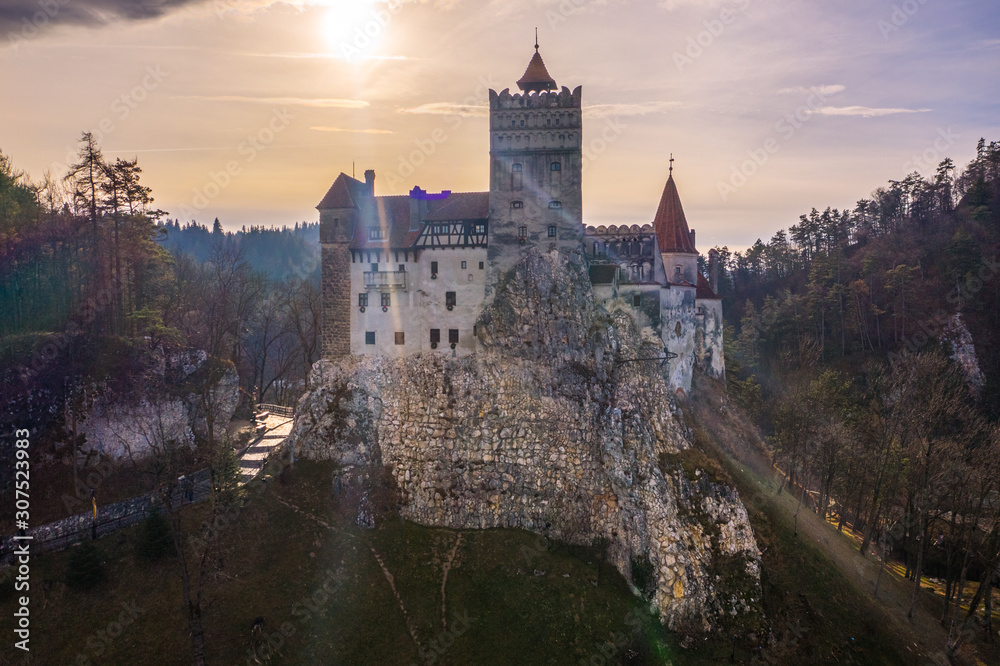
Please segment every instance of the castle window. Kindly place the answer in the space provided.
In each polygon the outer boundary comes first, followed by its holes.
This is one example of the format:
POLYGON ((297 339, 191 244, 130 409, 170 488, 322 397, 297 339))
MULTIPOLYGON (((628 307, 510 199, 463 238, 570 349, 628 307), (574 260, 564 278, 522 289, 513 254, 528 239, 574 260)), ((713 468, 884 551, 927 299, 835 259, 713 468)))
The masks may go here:
POLYGON ((552 209, 560 209, 561 207, 561 202, 559 201, 551 201, 549 204, 549 208, 552 209))
POLYGON ((473 233, 480 234, 486 234, 486 225, 481 223, 478 224, 474 225, 473 229, 473 233))
POLYGON ((436 276, 438 272, 438 262, 434 261, 435 262, 431 262, 431 269, 432 277, 436 277, 436 276))
POLYGON ((522 175, 523 169, 522 164, 516 163, 512 165, 512 179, 511 186, 512 190, 520 190, 522 187, 522 175))
POLYGON ((525 126, 525 121, 523 118, 520 122, 520 126, 523 127, 525 126))
POLYGON ((441 337, 440 329, 434 328, 430 330, 430 342, 433 348, 440 343, 441 337))
POLYGON ((514 209, 522 209, 523 207, 523 202, 521 201, 512 201, 511 204, 511 208, 514 209))
POLYGON ((383 229, 379 228, 373 228, 369 230, 369 240, 380 240, 384 239, 383 229))
POLYGON ((520 226, 518 229, 518 234, 519 238, 523 240, 527 238, 527 226, 520 226))
POLYGON ((459 329, 449 329, 449 344, 459 344, 459 329))
POLYGON ((516 123, 515 119, 512 118, 511 121, 511 126, 512 128, 516 127, 516 123))
POLYGON ((551 119, 546 119, 546 126, 550 126, 551 124, 551 119))
POLYGON ((484 270, 484 262, 480 261, 479 264, 479 270, 484 270))
POLYGON ((561 163, 559 162, 552 162, 550 165, 550 170, 555 172, 557 171, 561 171, 561 163))
POLYGON ((547 234, 549 238, 556 238, 557 234, 557 229, 556 225, 549 225, 547 230, 547 234))
POLYGON ((453 309, 456 305, 456 292, 452 291, 448 291, 446 294, 446 307, 449 309, 453 309))
POLYGON ((555 124, 558 126, 560 123, 560 119, 558 118, 556 118, 555 124))
POLYGON ((399 264, 398 267, 398 272, 405 272, 405 264, 399 264))
POLYGON ((389 307, 391 303, 390 300, 390 293, 381 293, 381 307, 389 307))
POLYGON ((466 269, 467 267, 467 261, 462 261, 461 263, 461 267, 462 269, 466 269))
POLYGON ((634 307, 640 307, 641 305, 641 295, 639 294, 635 294, 632 299, 632 303, 634 307))
POLYGON ((367 307, 369 304, 369 300, 368 296, 369 296, 367 292, 363 292, 358 294, 358 303, 359 307, 367 307))
POLYGON ((366 345, 375 345, 375 331, 366 331, 365 336, 365 341, 366 345))
POLYGON ((395 345, 405 345, 405 332, 401 332, 397 331, 395 334, 395 345))
POLYGON ((378 263, 371 263, 370 266, 371 272, 378 272, 378 263))

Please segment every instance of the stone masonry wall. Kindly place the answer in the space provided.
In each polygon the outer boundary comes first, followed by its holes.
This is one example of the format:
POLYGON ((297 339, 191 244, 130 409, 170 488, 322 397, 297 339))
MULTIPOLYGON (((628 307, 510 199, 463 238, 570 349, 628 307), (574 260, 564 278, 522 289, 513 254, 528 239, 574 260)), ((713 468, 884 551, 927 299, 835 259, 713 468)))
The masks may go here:
POLYGON ((350 317, 351 310, 350 259, 350 252, 345 244, 333 244, 323 243, 321 249, 322 273, 322 315, 321 352, 323 358, 336 359, 350 355, 350 336, 351 332, 350 317))

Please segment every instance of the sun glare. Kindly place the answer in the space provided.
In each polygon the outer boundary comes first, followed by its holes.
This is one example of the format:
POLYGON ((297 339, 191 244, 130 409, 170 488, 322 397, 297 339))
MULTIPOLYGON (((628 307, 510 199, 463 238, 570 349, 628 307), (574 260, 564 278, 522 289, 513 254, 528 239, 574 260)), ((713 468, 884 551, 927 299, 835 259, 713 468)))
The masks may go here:
POLYGON ((357 59, 369 53, 381 40, 391 17, 384 4, 368 0, 329 0, 325 15, 322 22, 323 37, 332 51, 349 59, 357 59))

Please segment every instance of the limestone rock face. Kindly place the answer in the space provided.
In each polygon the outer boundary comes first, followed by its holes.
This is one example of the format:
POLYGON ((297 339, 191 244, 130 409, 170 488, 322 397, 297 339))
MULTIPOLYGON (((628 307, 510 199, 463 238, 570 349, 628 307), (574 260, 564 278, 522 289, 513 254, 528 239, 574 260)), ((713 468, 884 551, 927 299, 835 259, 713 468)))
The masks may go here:
POLYGON ((667 625, 709 630, 720 617, 749 612, 759 601, 759 553, 746 513, 735 491, 711 482, 702 474, 689 479, 680 461, 691 445, 676 418, 659 361, 663 349, 654 341, 644 341, 626 311, 608 312, 596 304, 581 257, 531 252, 499 281, 495 298, 480 316, 476 331, 484 351, 461 358, 431 352, 398 359, 366 356, 315 364, 311 391, 300 400, 288 446, 296 458, 331 459, 340 464, 340 479, 357 480, 373 469, 389 468, 401 492, 403 517, 423 524, 456 528, 517 527, 572 543, 590 544, 598 537, 609 539, 609 558, 630 581, 635 563, 652 564, 654 601, 667 625), (739 590, 730 584, 735 566, 739 590))
POLYGON ((219 436, 232 417, 239 399, 238 376, 232 364, 211 360, 204 351, 196 350, 165 355, 157 353, 146 359, 142 392, 125 394, 103 383, 77 387, 78 412, 67 411, 65 428, 67 433, 78 432, 86 437, 81 454, 96 453, 116 461, 131 456, 140 460, 168 440, 186 446, 193 446, 195 435, 206 437, 208 433, 206 413, 212 413, 215 438, 219 436))

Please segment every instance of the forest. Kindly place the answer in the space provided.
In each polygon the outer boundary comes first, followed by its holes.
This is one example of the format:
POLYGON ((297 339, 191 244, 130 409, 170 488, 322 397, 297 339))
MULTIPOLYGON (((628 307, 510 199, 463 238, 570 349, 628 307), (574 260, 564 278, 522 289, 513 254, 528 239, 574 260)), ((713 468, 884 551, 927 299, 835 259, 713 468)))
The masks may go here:
POLYGON ((289 229, 244 228, 240 233, 224 232, 217 219, 211 231, 193 221, 185 226, 165 218, 166 213, 154 207, 152 192, 141 180, 142 170, 136 160, 106 160, 91 133, 82 135, 77 160, 62 180, 47 174, 41 183, 33 183, 0 152, 0 310, 7 314, 0 323, 0 367, 11 381, 7 389, 30 387, 60 392, 70 376, 103 380, 117 372, 104 354, 74 353, 95 346, 119 350, 196 348, 237 367, 244 396, 250 397, 256 388, 258 401, 292 403, 304 389, 310 367, 318 358, 319 293, 318 226, 305 224, 289 229))
POLYGON ((801 504, 860 536, 862 552, 902 561, 914 588, 909 614, 914 612, 922 575, 943 580, 945 605, 941 621, 961 643, 960 628, 973 619, 982 603, 987 630, 991 628, 991 597, 979 586, 967 611, 954 604, 972 580, 997 582, 1000 575, 1000 412, 1000 144, 979 140, 975 158, 961 171, 947 158, 928 179, 915 172, 876 190, 850 210, 814 209, 787 228, 739 253, 719 248, 724 266, 718 282, 727 317, 727 378, 730 397, 752 415, 767 435, 774 460, 801 504))
MULTIPOLYGON (((961 628, 984 611, 983 622, 991 622, 989 585, 977 586, 969 609, 954 603, 974 584, 1000 578, 1000 248, 1000 143, 979 140, 975 158, 962 169, 946 158, 929 178, 915 173, 876 189, 849 210, 813 209, 785 230, 740 252, 722 246, 719 290, 725 309, 727 385, 730 399, 749 414, 767 436, 771 457, 802 506, 859 535, 861 551, 903 563, 913 584, 912 614, 924 575, 943 581, 945 605, 941 620, 960 644, 961 628)), ((129 372, 128 359, 144 350, 201 349, 237 369, 246 412, 253 400, 292 405, 307 387, 309 369, 319 358, 320 297, 317 224, 225 232, 217 219, 211 229, 194 221, 182 225, 157 208, 137 160, 106 160, 91 133, 80 138, 77 160, 63 179, 47 175, 36 184, 0 152, 0 395, 8 405, 59 404, 73 381, 113 381, 129 372)), ((59 418, 49 414, 47 424, 55 433, 59 418)))

